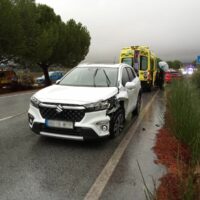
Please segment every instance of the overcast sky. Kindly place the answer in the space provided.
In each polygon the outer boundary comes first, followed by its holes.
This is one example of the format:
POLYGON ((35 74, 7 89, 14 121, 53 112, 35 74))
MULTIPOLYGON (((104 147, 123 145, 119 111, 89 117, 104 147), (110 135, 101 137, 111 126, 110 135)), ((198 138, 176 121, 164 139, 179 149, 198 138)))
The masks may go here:
POLYGON ((85 60, 89 62, 118 62, 121 48, 133 45, 148 45, 155 53, 157 55, 164 60, 168 60, 179 59, 184 62, 188 62, 194 60, 198 54, 200 56, 200 0, 36 0, 37 3, 46 4, 53 8, 55 12, 61 16, 63 21, 66 21, 72 18, 86 26, 87 26, 92 38, 89 54, 85 60))

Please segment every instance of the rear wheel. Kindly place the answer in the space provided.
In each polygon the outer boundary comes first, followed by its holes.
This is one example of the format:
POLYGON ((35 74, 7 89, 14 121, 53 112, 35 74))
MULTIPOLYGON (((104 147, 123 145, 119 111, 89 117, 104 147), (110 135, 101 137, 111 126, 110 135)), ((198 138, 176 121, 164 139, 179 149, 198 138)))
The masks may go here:
POLYGON ((119 135, 122 131, 124 127, 125 118, 124 109, 121 108, 119 109, 114 113, 112 119, 111 117, 110 128, 110 137, 113 138, 114 138, 119 135))
POLYGON ((149 82, 151 83, 147 84, 146 89, 149 93, 150 92, 152 91, 152 82, 149 82))
POLYGON ((152 88, 152 82, 148 83, 144 81, 142 83, 142 91, 145 92, 151 92, 152 88))

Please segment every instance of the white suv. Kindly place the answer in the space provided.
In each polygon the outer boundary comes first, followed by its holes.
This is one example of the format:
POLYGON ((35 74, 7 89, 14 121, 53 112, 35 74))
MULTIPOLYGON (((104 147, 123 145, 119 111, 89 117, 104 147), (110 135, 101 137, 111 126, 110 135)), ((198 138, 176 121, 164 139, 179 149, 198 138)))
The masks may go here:
POLYGON ((110 65, 100 64, 91 65, 85 64, 74 68, 69 72, 56 84, 41 90, 32 96, 30 106, 28 113, 29 123, 30 128, 36 133, 45 136, 77 140, 100 138, 107 136, 114 137, 122 131, 125 120, 130 113, 135 114, 139 114, 141 102, 141 84, 139 79, 134 70, 129 65, 123 64, 110 65))

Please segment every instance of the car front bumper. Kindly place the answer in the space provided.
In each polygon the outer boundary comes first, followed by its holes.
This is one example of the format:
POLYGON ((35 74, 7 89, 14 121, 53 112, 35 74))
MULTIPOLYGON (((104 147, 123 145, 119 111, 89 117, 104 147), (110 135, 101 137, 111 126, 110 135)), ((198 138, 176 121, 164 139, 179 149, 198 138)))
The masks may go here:
POLYGON ((33 132, 40 135, 59 138, 65 139, 78 140, 94 139, 98 138, 102 138, 110 135, 109 129, 110 123, 110 117, 106 114, 106 110, 99 111, 93 112, 86 112, 84 117, 83 118, 80 122, 74 122, 74 128, 72 129, 58 128, 49 127, 45 124, 45 120, 41 115, 39 109, 34 107, 31 104, 28 113, 29 125, 33 132))

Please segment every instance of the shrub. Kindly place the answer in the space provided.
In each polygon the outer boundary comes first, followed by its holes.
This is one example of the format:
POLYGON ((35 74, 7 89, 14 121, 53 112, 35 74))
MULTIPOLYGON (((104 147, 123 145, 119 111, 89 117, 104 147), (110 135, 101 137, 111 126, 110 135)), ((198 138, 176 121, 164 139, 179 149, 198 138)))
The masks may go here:
POLYGON ((196 88, 200 90, 200 70, 199 70, 197 71, 192 75, 192 80, 191 78, 193 85, 194 83, 195 87, 198 87, 196 88))
POLYGON ((193 161, 197 162, 200 158, 200 102, 199 93, 195 87, 193 86, 189 80, 179 80, 181 81, 176 81, 171 85, 169 94, 168 95, 168 101, 169 111, 171 115, 171 128, 176 137, 182 141, 190 147, 192 153, 193 159, 193 161))

